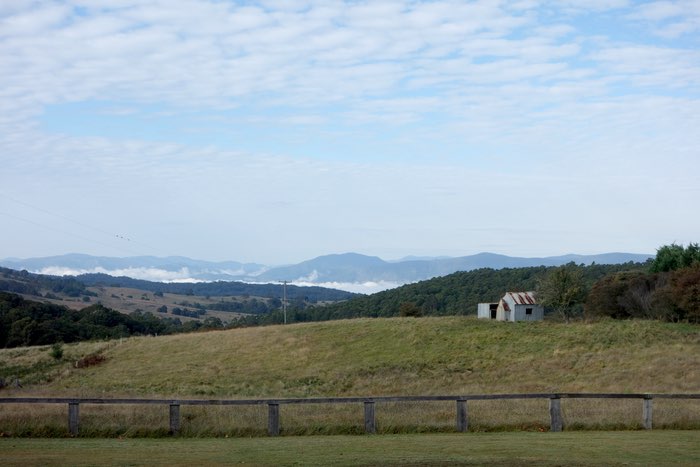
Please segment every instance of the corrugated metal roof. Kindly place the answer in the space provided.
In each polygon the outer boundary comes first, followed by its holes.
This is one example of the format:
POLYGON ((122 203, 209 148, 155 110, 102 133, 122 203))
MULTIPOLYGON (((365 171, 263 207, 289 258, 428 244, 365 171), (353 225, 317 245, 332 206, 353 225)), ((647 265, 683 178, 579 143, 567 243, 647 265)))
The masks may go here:
POLYGON ((504 310, 507 311, 511 311, 507 301, 501 299, 500 304, 502 304, 504 310))
POLYGON ((511 297, 515 304, 525 305, 530 304, 534 305, 537 304, 534 293, 535 292, 529 291, 527 292, 508 292, 505 294, 511 297))

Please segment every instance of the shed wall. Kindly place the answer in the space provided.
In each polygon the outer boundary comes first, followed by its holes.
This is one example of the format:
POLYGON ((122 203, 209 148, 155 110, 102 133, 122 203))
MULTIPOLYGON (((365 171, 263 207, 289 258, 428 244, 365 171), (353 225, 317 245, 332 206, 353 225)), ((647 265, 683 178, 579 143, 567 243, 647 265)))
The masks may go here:
POLYGON ((483 319, 490 319, 490 303, 479 303, 477 307, 477 314, 478 318, 483 319))
POLYGON ((506 310, 504 306, 504 302, 505 301, 501 300, 498 305, 497 311, 497 315, 496 319, 499 321, 508 321, 510 320, 511 312, 506 310))
POLYGON ((516 305, 514 310, 512 314, 512 321, 539 321, 544 319, 544 308, 540 305, 516 305), (527 315, 527 310, 528 308, 532 309, 531 314, 527 315))

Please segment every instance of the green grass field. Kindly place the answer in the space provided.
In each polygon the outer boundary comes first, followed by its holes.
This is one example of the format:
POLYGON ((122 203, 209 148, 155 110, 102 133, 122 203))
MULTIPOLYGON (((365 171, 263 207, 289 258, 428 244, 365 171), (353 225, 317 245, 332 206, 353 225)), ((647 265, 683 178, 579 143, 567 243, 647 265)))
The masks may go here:
MULTIPOLYGON (((700 393, 700 326, 646 321, 604 321, 592 323, 497 323, 462 317, 422 318, 362 319, 241 329, 66 345, 62 362, 53 360, 47 347, 0 349, 0 377, 21 376, 23 388, 2 390, 2 396, 201 398, 266 398, 403 395, 442 395, 546 392, 700 393), (103 355, 103 364, 77 369, 74 362, 89 354, 103 355)), ((81 407, 81 435, 139 437, 167 430, 166 412, 162 407, 81 407)), ((265 407, 245 409, 182 407, 183 436, 234 436, 265 435, 266 419, 265 407)), ((548 427, 547 401, 486 401, 469 403, 471 431, 536 430, 548 427)), ((352 434, 362 430, 362 406, 282 407, 281 420, 283 434, 352 434)), ((562 403, 567 429, 638 429, 641 422, 641 401, 593 401, 567 400, 562 403)), ((377 405, 378 426, 381 433, 442 432, 454 430, 454 403, 419 403, 400 407, 377 405)), ((6 405, 0 412, 0 432, 12 436, 59 436, 66 431, 66 407, 6 405)), ((684 429, 700 427, 700 401, 658 401, 654 405, 654 427, 684 429)))
POLYGON ((165 439, 161 440, 103 439, 0 439, 3 466, 71 466, 104 465, 134 466, 223 465, 421 465, 535 465, 539 466, 558 465, 586 466, 633 465, 700 465, 700 431, 664 431, 657 432, 505 433, 396 435, 213 439, 165 439))

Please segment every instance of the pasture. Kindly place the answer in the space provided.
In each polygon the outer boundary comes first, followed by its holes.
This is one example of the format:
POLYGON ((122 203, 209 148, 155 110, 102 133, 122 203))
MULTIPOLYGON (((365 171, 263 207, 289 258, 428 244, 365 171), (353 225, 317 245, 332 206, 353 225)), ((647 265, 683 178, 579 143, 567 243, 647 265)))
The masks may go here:
MULTIPOLYGON (((592 323, 494 323, 463 317, 364 319, 253 328, 64 345, 63 359, 52 359, 49 346, 0 350, 0 376, 11 380, 17 374, 24 387, 3 389, 1 397, 135 398, 154 399, 251 399, 493 394, 514 393, 700 393, 700 328, 694 325, 645 321, 603 321, 592 323), (77 368, 74 362, 99 354, 96 365, 77 368)), ((168 433, 168 407, 102 406, 81 405, 80 436, 139 437, 168 433)), ((266 436, 267 407, 181 407, 181 436, 266 436)), ((547 400, 523 401, 477 401, 469 403, 469 431, 485 432, 511 430, 540 431, 549 427, 547 400)), ((362 405, 280 407, 280 422, 282 435, 354 434, 363 432, 362 405)), ((376 404, 377 431, 382 434, 455 431, 455 402, 418 402, 396 408, 389 403, 376 404)), ((642 424, 642 401, 586 401, 562 400, 565 430, 639 429, 642 424)), ((67 430, 66 406, 24 406, 17 404, 0 407, 0 432, 13 436, 64 436, 67 430)), ((697 429, 700 425, 700 401, 654 401, 654 429, 697 429)))
POLYGON ((0 448, 4 466, 118 466, 265 465, 347 465, 426 465, 518 465, 531 466, 569 465, 573 466, 646 465, 700 465, 700 431, 626 432, 512 433, 431 434, 366 436, 318 436, 273 438, 193 439, 0 439, 0 448))

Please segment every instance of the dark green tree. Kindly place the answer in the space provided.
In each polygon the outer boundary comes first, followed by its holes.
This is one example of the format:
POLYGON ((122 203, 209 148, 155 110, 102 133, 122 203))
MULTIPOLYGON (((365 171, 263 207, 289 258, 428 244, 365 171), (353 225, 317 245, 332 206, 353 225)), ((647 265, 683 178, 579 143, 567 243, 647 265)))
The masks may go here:
POLYGON ((700 263, 700 246, 696 243, 689 243, 687 247, 673 243, 670 245, 665 245, 659 248, 655 258, 652 263, 651 268, 651 272, 667 272, 692 266, 695 263, 700 263))
POLYGON ((537 299, 544 306, 552 309, 568 322, 571 318, 574 310, 577 305, 581 304, 585 296, 585 287, 582 268, 570 262, 569 264, 555 268, 538 281, 536 292, 537 299))

